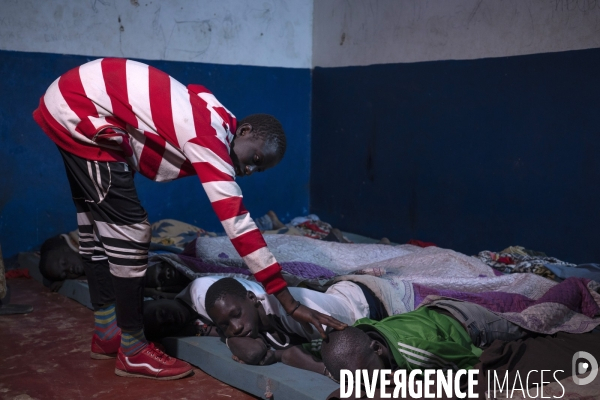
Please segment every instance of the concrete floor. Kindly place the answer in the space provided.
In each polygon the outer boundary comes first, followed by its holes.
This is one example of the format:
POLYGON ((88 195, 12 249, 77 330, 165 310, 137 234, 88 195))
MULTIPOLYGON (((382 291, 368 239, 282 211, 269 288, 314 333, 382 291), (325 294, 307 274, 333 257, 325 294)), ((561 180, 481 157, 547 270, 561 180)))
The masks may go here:
POLYGON ((114 373, 114 360, 94 360, 89 357, 90 343, 93 330, 93 315, 90 310, 74 301, 50 291, 33 279, 20 278, 8 281, 12 291, 11 304, 30 304, 34 306, 34 312, 24 315, 0 316, 0 399, 26 400, 31 399, 148 399, 255 399, 255 397, 225 384, 195 368, 193 376, 175 381, 156 381, 148 379, 118 377, 114 373))

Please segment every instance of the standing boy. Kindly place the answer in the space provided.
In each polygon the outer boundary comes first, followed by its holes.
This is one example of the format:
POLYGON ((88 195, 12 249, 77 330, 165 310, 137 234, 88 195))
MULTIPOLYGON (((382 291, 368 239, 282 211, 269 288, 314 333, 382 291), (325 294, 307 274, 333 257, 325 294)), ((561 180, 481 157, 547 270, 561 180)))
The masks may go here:
POLYGON ((100 59, 85 64, 66 73, 51 84, 34 114, 34 119, 58 147, 63 158, 76 209, 80 240, 80 252, 84 263, 95 313, 95 329, 92 341, 92 359, 117 357, 116 375, 166 379, 177 379, 192 373, 189 365, 166 355, 144 339, 142 316, 142 291, 151 234, 146 212, 138 199, 133 180, 134 170, 155 181, 167 181, 191 175, 198 176, 225 231, 252 272, 268 293, 274 293, 286 311, 306 326, 313 325, 324 335, 321 323, 341 330, 346 326, 334 319, 303 306, 291 296, 281 275, 281 268, 266 246, 261 234, 242 203, 242 193, 234 178, 260 172, 277 165, 285 153, 286 141, 282 126, 274 117, 264 114, 252 115, 239 121, 204 87, 195 84, 186 87, 165 73, 142 63, 123 59, 100 59))

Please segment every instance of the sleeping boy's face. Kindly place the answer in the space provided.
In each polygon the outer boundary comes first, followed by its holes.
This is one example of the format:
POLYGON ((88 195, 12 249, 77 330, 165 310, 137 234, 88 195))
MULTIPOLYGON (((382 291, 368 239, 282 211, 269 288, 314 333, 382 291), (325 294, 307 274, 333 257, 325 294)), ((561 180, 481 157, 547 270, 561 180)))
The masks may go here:
POLYGON ((261 325, 261 320, 259 310, 263 308, 252 291, 248 291, 246 297, 242 298, 230 294, 226 294, 215 302, 213 307, 206 311, 215 324, 227 338, 234 337, 246 337, 257 338, 261 325))
POLYGON ((174 267, 167 264, 156 264, 147 268, 145 278, 145 287, 154 288, 172 288, 170 287, 179 288, 178 292, 190 283, 190 279, 185 276, 174 267))
POLYGON ((59 248, 55 249, 48 254, 48 258, 46 270, 44 272, 45 277, 52 281, 63 281, 66 279, 76 279, 85 275, 83 264, 79 254, 72 250, 66 245, 59 248))
POLYGON ((161 338, 175 334, 184 328, 187 324, 191 323, 194 317, 190 309, 178 300, 173 300, 164 299, 160 300, 145 301, 143 305, 143 319, 146 336, 151 331, 153 337, 161 338))

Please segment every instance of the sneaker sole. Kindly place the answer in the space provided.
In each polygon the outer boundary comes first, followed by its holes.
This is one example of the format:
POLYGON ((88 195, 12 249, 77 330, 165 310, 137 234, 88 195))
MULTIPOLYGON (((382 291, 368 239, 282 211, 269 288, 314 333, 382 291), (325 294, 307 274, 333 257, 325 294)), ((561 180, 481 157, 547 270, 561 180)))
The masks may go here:
POLYGON ((193 373, 193 369, 180 374, 172 376, 161 377, 157 377, 146 375, 129 373, 125 371, 115 368, 115 374, 122 377, 143 378, 157 380, 174 380, 182 378, 187 376, 193 373))
POLYGON ((104 354, 100 353, 90 352, 90 358, 98 360, 116 359, 117 353, 109 354, 104 354))

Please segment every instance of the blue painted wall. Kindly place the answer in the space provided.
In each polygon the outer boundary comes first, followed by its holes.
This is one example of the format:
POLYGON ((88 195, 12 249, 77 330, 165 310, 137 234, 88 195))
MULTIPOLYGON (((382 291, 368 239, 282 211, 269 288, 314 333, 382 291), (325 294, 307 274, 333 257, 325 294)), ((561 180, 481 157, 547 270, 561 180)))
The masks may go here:
MULTIPOLYGON (((18 252, 34 249, 50 236, 76 229, 75 213, 59 153, 30 116, 49 84, 64 72, 91 59, 81 56, 0 51, 0 242, 5 258, 18 252)), ((208 87, 225 106, 239 118, 249 114, 261 112, 272 114, 279 118, 285 128, 288 140, 288 152, 279 166, 267 172, 238 180, 243 191, 245 204, 253 216, 260 216, 271 208, 284 220, 307 212, 309 200, 310 128, 310 106, 311 76, 309 69, 240 66, 140 60, 163 70, 185 84, 198 83, 208 87)), ((191 177, 168 183, 156 183, 137 175, 136 180, 139 195, 151 221, 166 218, 179 219, 209 230, 223 231, 197 178, 191 177)))
POLYGON ((600 220, 600 49, 462 61, 445 61, 336 68, 316 68, 313 72, 311 210, 340 228, 374 237, 386 236, 402 244, 412 238, 435 242, 440 246, 471 254, 484 250, 501 250, 510 245, 522 245, 571 262, 600 262, 599 230, 600 220))

